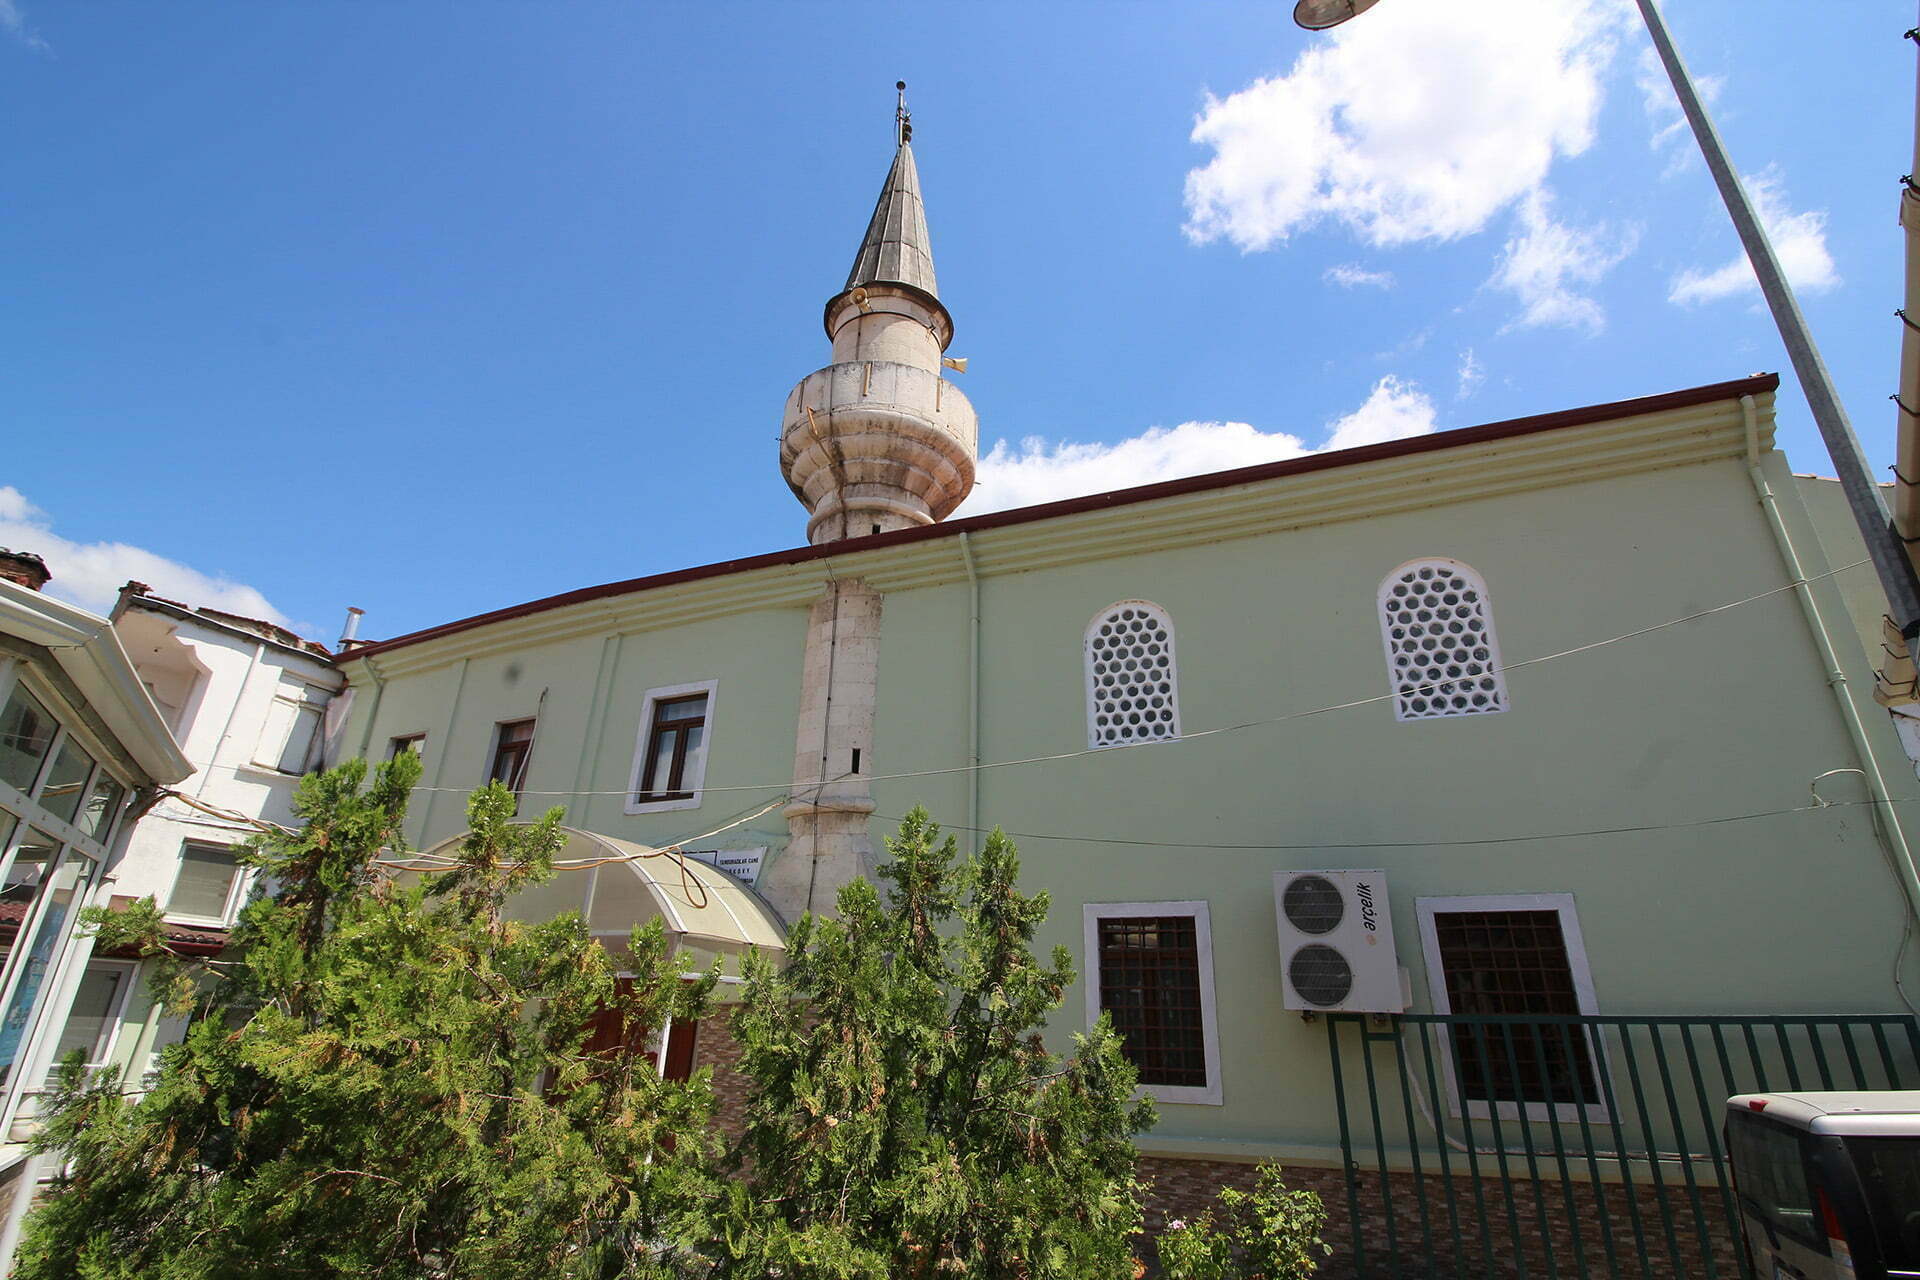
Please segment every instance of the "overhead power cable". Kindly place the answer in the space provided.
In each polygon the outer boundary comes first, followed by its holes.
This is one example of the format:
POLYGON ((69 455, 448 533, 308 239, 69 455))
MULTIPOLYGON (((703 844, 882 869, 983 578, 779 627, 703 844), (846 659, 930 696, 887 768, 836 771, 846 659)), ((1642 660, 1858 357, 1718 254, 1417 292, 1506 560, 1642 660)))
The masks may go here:
MULTIPOLYGON (((1013 839, 1194 850, 1282 852, 1328 850, 1372 850, 1491 846, 1598 836, 1645 833, 1703 827, 1832 809, 1910 803, 1914 799, 1834 801, 1693 820, 1567 831, 1459 839, 1415 839, 1411 840, 1225 843, 1186 840, 1157 841, 1134 838, 1009 831, 1002 833, 1013 839)), ((942 829, 983 834, 991 829, 943 824, 942 829)), ((899 822, 905 819, 894 815, 875 814, 883 821, 899 822)))
MULTIPOLYGON (((862 775, 865 782, 877 782, 924 778, 1061 761, 1121 751, 1157 748, 1384 703, 1418 690, 1400 689, 1385 693, 1252 720, 1183 733, 1178 737, 1087 748, 1063 752, 921 770, 862 775)), ((1863 559, 1824 572, 1795 579, 1774 588, 1628 632, 1527 659, 1506 663, 1492 669, 1498 672, 1518 670, 1585 653, 1725 613, 1871 563, 1863 559)), ((703 793, 786 792, 795 788, 791 781, 753 785, 711 785, 700 788, 703 793)), ((523 789, 520 794, 531 796, 568 797, 631 796, 631 789, 612 791, 523 789)), ((467 793, 473 788, 416 786, 413 791, 467 793)), ((822 782, 806 784, 803 791, 829 784, 822 782)), ((1450 681, 1437 681, 1421 688, 1436 688, 1450 681)))

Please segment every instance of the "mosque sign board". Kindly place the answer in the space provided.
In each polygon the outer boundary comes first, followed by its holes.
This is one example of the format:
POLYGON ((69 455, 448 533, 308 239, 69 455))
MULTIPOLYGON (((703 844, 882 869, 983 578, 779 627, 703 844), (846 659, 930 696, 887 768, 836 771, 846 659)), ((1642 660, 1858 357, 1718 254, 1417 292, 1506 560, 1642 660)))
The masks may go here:
POLYGON ((706 850, 684 850, 687 857, 718 867, 750 886, 756 884, 766 851, 765 847, 746 849, 706 850))

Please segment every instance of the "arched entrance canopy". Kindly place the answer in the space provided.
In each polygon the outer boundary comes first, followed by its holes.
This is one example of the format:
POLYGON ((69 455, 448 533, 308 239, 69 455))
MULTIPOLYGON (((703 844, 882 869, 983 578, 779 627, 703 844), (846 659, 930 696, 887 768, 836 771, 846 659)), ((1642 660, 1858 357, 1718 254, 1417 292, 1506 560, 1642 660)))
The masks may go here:
MULTIPOLYGON (((635 927, 660 918, 674 947, 728 958, 727 971, 737 972, 738 957, 754 947, 774 954, 776 962, 785 951, 785 929, 775 911, 746 884, 718 868, 679 854, 571 827, 561 827, 565 842, 555 855, 557 875, 516 895, 507 907, 510 918, 541 922, 568 911, 580 911, 590 933, 614 949, 635 927)), ((417 869, 427 871, 451 865, 465 836, 454 836, 422 852, 417 869)))

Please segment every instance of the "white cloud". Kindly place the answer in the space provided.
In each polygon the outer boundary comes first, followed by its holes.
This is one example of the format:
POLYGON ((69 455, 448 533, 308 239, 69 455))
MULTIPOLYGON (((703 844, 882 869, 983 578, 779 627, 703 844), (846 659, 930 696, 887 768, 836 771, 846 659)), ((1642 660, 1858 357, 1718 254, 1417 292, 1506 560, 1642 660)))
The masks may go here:
POLYGON ((1388 374, 1380 379, 1365 402, 1353 412, 1335 421, 1323 450, 1331 451, 1432 433, 1436 428, 1435 406, 1431 399, 1415 385, 1388 374))
POLYGON ((1594 284, 1632 251, 1638 239, 1633 231, 1618 232, 1603 226, 1576 229, 1553 219, 1551 195, 1543 189, 1529 193, 1516 214, 1517 231, 1507 242, 1489 283, 1517 296, 1523 311, 1509 323, 1508 328, 1551 327, 1581 328, 1596 334, 1605 327, 1605 314, 1597 302, 1573 286, 1594 284))
POLYGON ((1616 0, 1417 0, 1340 27, 1298 57, 1290 71, 1218 99, 1209 95, 1190 137, 1215 155, 1186 176, 1187 235, 1202 243, 1224 238, 1246 251, 1267 249, 1299 230, 1333 220, 1374 246, 1452 239, 1482 230, 1495 215, 1541 185, 1557 157, 1580 155, 1591 145, 1603 96, 1602 74, 1614 54, 1626 9, 1616 0))
MULTIPOLYGON (((1832 289, 1841 282, 1826 243, 1826 212, 1818 210, 1794 213, 1787 204, 1783 176, 1777 166, 1769 166, 1764 172, 1744 178, 1744 185, 1788 282, 1797 289, 1817 292, 1832 289)), ((1744 251, 1724 265, 1712 271, 1686 270, 1673 279, 1669 301, 1685 305, 1719 300, 1759 288, 1744 251)))
POLYGON ((1457 398, 1465 399, 1474 394, 1485 379, 1484 366, 1479 362, 1473 349, 1469 348, 1462 352, 1458 371, 1457 398))
POLYGON ((0 546, 40 554, 53 574, 47 593, 103 614, 113 607, 119 588, 130 579, 148 583, 156 594, 196 606, 205 606, 286 626, 290 623, 258 590, 220 575, 210 575, 140 547, 110 542, 78 543, 53 532, 48 516, 13 486, 0 486, 0 546))
POLYGON ((1035 435, 1014 446, 1002 439, 978 462, 978 486, 961 509, 961 514, 974 515, 1289 458, 1433 432, 1437 428, 1433 402, 1414 385, 1389 375, 1380 379, 1360 408, 1330 424, 1327 442, 1319 449, 1309 448, 1299 436, 1284 432, 1264 432, 1244 422, 1185 422, 1171 428, 1155 426, 1136 436, 1113 443, 1050 442, 1035 435))
POLYGON ((1369 270, 1357 264, 1339 264, 1329 267, 1323 274, 1323 282, 1351 289, 1365 286, 1391 289, 1396 282, 1391 272, 1369 270))
MULTIPOLYGON (((1654 49, 1649 43, 1641 49, 1636 68, 1636 83, 1642 94, 1642 105, 1652 130, 1649 142, 1651 150, 1668 155, 1668 175, 1680 171, 1698 159, 1699 153, 1667 74, 1654 49)), ((1718 101, 1725 82, 1722 76, 1692 76, 1696 92, 1709 107, 1718 101)))
POLYGON ((27 22, 24 12, 14 0, 0 0, 0 32, 37 52, 50 52, 50 46, 27 22))

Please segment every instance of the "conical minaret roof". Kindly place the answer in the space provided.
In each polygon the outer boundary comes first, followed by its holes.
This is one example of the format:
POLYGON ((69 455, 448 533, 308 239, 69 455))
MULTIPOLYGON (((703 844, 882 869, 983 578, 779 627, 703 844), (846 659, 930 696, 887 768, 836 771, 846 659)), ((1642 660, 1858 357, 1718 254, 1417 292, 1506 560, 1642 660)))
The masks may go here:
POLYGON ((848 290, 873 283, 893 283, 914 287, 937 299, 937 285, 919 179, 910 141, 903 135, 844 289, 848 290))

